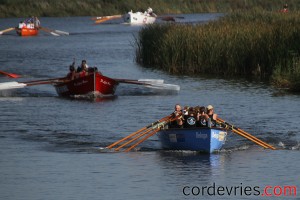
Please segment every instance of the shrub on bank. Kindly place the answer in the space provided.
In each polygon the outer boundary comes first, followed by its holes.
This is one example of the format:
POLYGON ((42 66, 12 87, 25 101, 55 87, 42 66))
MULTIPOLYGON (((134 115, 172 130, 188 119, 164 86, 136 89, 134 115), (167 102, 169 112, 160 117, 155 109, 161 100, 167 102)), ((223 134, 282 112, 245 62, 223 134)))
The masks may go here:
POLYGON ((156 24, 147 26, 140 31, 137 40, 137 48, 136 61, 145 66, 156 67, 177 74, 216 74, 224 76, 250 76, 262 79, 272 80, 273 83, 279 84, 280 77, 285 77, 286 83, 291 87, 300 74, 299 58, 300 56, 300 13, 285 13, 261 11, 256 11, 247 12, 236 12, 229 14, 218 20, 203 24, 156 24))

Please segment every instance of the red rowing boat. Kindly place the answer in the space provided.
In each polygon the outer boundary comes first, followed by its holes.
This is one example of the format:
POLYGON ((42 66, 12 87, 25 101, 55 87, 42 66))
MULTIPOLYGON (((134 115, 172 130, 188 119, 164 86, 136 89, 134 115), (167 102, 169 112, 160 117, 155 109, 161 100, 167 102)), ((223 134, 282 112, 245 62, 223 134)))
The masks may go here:
POLYGON ((102 75, 98 72, 96 72, 83 77, 77 78, 73 80, 65 82, 55 83, 54 86, 59 96, 61 96, 68 97, 76 95, 91 95, 95 97, 104 96, 110 96, 114 95, 118 82, 115 80, 111 78, 102 75))
MULTIPOLYGON (((137 80, 125 79, 115 79, 104 76, 99 72, 91 72, 87 75, 77 77, 73 80, 70 80, 68 73, 67 77, 57 78, 53 78, 40 80, 36 80, 24 82, 15 82, 17 81, 10 82, 6 82, 0 83, 0 91, 3 90, 22 88, 29 86, 41 85, 46 84, 50 84, 54 86, 59 96, 67 97, 94 98, 110 97, 114 96, 114 94, 119 83, 131 84, 138 85, 142 85, 148 88, 153 91, 159 91, 163 90, 166 91, 177 92, 180 90, 180 86, 172 84, 164 84, 163 80, 155 79, 141 79, 137 80)), ((0 71, 0 73, 13 78, 18 78, 20 75, 0 71)))
POLYGON ((25 27, 21 28, 16 28, 16 31, 18 35, 23 36, 34 36, 38 35, 39 30, 36 28, 30 28, 25 27))

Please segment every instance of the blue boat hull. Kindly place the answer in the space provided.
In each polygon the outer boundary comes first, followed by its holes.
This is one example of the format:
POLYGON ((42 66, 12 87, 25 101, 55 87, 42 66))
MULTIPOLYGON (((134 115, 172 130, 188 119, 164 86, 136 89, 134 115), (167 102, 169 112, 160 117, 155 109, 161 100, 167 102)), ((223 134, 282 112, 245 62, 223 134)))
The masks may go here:
POLYGON ((165 129, 158 132, 158 136, 161 142, 163 149, 176 150, 186 150, 199 151, 209 153, 220 150, 225 142, 227 133, 224 129, 214 128, 183 128, 179 129, 165 129))

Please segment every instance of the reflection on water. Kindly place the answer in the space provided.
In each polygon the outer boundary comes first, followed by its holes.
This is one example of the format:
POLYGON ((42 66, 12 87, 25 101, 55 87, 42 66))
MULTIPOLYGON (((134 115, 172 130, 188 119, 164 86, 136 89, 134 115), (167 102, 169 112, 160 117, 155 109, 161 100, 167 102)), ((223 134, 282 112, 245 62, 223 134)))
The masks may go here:
POLYGON ((210 175, 220 174, 224 169, 224 159, 226 158, 226 154, 202 154, 197 152, 191 151, 158 151, 158 157, 159 163, 164 170, 173 175, 180 176, 184 176, 185 179, 189 180, 189 176, 191 179, 196 178, 203 178, 200 180, 206 181, 210 181, 202 179, 205 177, 209 179, 210 175))

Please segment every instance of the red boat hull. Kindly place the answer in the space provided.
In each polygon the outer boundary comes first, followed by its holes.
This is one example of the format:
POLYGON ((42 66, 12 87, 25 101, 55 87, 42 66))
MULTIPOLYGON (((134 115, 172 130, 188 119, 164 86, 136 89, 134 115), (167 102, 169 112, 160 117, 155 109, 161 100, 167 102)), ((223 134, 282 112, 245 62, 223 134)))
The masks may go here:
POLYGON ((93 73, 86 76, 75 79, 71 81, 54 85, 55 88, 59 96, 70 97, 70 96, 79 95, 92 95, 96 97, 105 96, 109 96, 114 95, 118 82, 113 79, 110 78, 102 75, 98 73, 93 73))
POLYGON ((34 36, 38 35, 38 31, 39 33, 38 29, 31 29, 27 28, 23 27, 25 28, 16 28, 16 31, 18 35, 23 36, 34 36))

